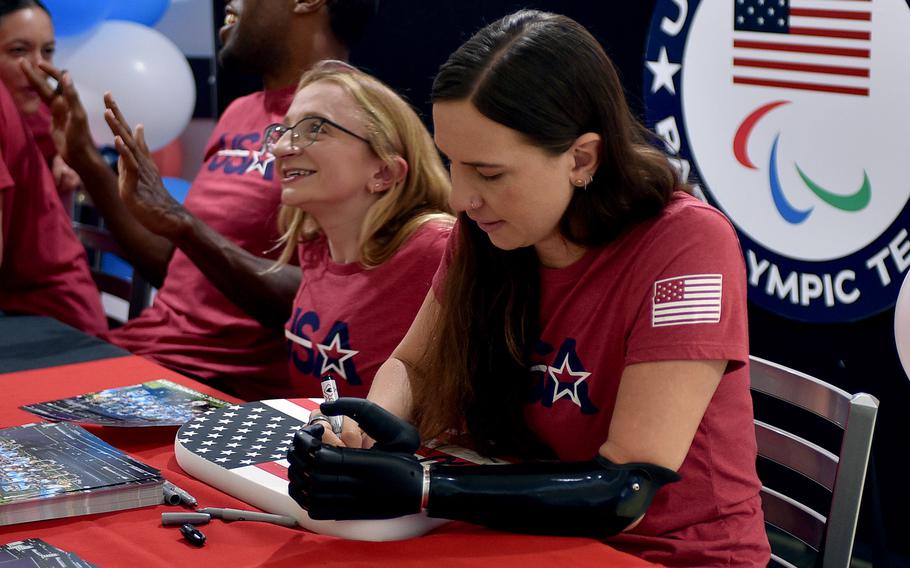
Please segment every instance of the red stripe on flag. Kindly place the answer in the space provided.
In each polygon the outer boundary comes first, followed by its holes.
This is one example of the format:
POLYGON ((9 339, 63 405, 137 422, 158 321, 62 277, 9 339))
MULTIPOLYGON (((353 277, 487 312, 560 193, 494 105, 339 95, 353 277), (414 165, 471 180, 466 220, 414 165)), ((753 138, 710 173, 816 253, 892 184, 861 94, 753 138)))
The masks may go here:
POLYGON ((832 10, 805 8, 790 8, 790 16, 812 17, 864 21, 871 21, 871 12, 866 12, 836 10, 832 10))
POLYGON ((870 49, 847 48, 793 44, 744 40, 734 40, 734 48, 767 50, 774 51, 784 51, 806 53, 812 53, 863 58, 870 58, 870 49))
POLYGON ((794 27, 790 26, 789 31, 790 35, 798 35, 822 37, 827 37, 862 40, 871 40, 871 32, 867 31, 845 30, 839 30, 815 28, 794 27))
POLYGON ((307 398, 301 398, 297 399, 288 399, 288 401, 309 411, 315 410, 319 408, 319 404, 307 398))
POLYGON ((743 58, 734 58, 733 62, 735 66, 762 68, 776 69, 840 75, 860 77, 869 77, 869 70, 864 68, 858 68, 824 65, 795 63, 780 61, 768 61, 743 58))
POLYGON ((732 81, 736 84, 742 84, 812 91, 865 96, 869 96, 869 88, 839 86, 775 80, 752 78, 734 77, 732 81))
POLYGON ((274 461, 267 462, 256 464, 254 466, 286 481, 289 480, 287 471, 288 469, 274 461))

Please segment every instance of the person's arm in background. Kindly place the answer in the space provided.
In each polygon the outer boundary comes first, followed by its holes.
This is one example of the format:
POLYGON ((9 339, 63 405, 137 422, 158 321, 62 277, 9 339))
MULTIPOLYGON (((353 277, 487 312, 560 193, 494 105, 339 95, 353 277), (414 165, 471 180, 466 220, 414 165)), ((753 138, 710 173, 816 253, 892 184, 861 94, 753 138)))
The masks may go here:
POLYGON ((67 164, 77 172, 98 211, 104 219, 107 227, 136 269, 154 285, 159 287, 164 279, 174 246, 169 240, 153 233, 136 220, 119 195, 117 179, 108 164, 95 147, 88 124, 86 113, 68 73, 62 72, 47 63, 41 63, 39 68, 58 81, 59 86, 57 91, 52 90, 45 80, 28 61, 23 61, 20 66, 38 93, 50 109, 53 117, 53 128, 62 135, 55 137, 60 155, 67 164))
POLYGON ((134 136, 111 94, 107 93, 105 97, 106 110, 105 117, 115 137, 115 146, 120 155, 119 170, 119 190, 122 201, 133 215, 145 228, 175 244, 224 295, 264 326, 278 330, 282 329, 291 313, 294 298, 301 282, 302 275, 299 266, 288 265, 272 272, 264 272, 274 264, 272 260, 254 255, 229 240, 207 225, 174 200, 163 186, 159 173, 145 144, 142 124, 137 127, 134 136))

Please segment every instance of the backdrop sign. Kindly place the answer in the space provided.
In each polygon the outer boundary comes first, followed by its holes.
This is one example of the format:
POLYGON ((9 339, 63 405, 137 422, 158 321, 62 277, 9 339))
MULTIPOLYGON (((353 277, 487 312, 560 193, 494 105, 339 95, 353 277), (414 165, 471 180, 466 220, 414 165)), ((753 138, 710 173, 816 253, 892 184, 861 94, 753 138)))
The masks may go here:
POLYGON ((724 211, 738 228, 748 273, 749 298, 758 305, 788 318, 817 322, 858 320, 893 306, 910 263, 910 177, 906 173, 910 107, 910 67, 906 60, 906 37, 910 30, 910 4, 905 0, 658 0, 652 17, 645 57, 643 88, 648 122, 677 156, 683 173, 695 172, 710 201, 724 211))

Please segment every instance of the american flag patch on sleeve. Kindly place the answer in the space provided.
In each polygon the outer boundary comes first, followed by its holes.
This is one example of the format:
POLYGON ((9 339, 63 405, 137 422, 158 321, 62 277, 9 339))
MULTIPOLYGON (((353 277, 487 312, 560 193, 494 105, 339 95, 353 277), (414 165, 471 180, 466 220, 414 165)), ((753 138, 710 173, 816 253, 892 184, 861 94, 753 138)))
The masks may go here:
POLYGON ((652 301, 652 327, 706 323, 719 323, 721 315, 722 287, 722 274, 701 274, 670 278, 656 281, 654 285, 654 293, 652 301))

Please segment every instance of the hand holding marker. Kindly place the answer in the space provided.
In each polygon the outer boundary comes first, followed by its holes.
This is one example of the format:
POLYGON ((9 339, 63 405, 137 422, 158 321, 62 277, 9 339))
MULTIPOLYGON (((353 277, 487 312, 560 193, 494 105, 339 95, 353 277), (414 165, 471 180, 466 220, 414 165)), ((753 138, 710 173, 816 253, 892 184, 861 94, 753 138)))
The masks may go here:
MULTIPOLYGON (((322 391, 325 402, 334 402, 338 400, 339 396, 336 383, 331 375, 326 375, 321 382, 322 391)), ((336 416, 329 416, 328 419, 335 434, 340 434, 342 430, 343 415, 338 415, 336 416)))

